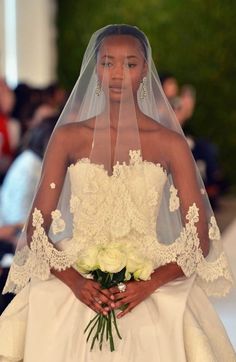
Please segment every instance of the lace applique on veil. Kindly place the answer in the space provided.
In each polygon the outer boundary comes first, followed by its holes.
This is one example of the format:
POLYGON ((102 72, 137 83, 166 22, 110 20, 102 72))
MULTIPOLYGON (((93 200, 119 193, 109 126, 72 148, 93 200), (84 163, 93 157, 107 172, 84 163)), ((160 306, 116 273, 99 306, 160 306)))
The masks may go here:
MULTIPOLYGON (((162 190, 167 177, 161 166, 142 160, 140 153, 132 151, 130 155, 130 165, 118 165, 121 172, 114 178, 105 179, 113 184, 109 191, 103 190, 105 172, 99 173, 96 165, 91 164, 89 160, 79 162, 70 170, 71 182, 80 183, 82 187, 71 193, 70 202, 70 210, 73 215, 74 221, 73 238, 62 243, 67 247, 62 250, 57 249, 49 240, 43 227, 44 221, 41 211, 35 208, 33 215, 33 224, 34 230, 30 247, 26 246, 16 253, 4 292, 12 291, 17 293, 33 276, 45 281, 49 277, 51 268, 63 270, 75 264, 79 252, 88 247, 93 243, 109 243, 111 238, 123 242, 127 240, 135 242, 138 248, 155 262, 156 267, 169 263, 175 262, 180 266, 187 278, 196 272, 196 279, 208 294, 223 295, 229 290, 232 280, 224 253, 218 253, 218 257, 207 260, 203 256, 196 226, 199 220, 199 211, 195 204, 189 207, 186 217, 186 222, 178 238, 170 244, 162 244, 156 236, 155 227, 155 211, 160 205, 162 190), (143 183, 141 179, 137 178, 133 189, 126 173, 127 167, 139 167, 139 173, 149 172, 151 185, 143 183), (85 167, 88 179, 84 181, 87 188, 83 188, 82 180, 76 179, 80 174, 80 169, 85 167), (110 223, 108 216, 115 218, 116 224, 110 223), (120 200, 120 204, 114 207, 114 200, 120 200), (137 199, 136 203, 133 203, 134 194, 137 199), (102 221, 106 215, 106 222, 102 221), (90 213, 90 202, 92 208, 90 213), (88 186, 93 185, 92 189, 88 186)), ((52 211, 52 229, 55 234, 63 232, 65 224, 59 209, 52 211)), ((210 238, 216 240, 219 236, 218 229, 215 219, 211 218, 209 233, 210 238)), ((172 205, 174 210, 178 205, 178 201, 174 200, 172 205)), ((172 187, 172 195, 176 198, 177 190, 172 187)))

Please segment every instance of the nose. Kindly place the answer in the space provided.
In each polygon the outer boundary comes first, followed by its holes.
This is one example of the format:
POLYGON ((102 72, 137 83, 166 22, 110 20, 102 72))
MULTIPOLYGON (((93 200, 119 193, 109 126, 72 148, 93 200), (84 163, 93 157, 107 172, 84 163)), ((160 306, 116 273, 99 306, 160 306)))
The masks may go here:
POLYGON ((113 79, 123 79, 123 74, 124 70, 123 68, 123 64, 116 64, 113 69, 112 76, 113 79))

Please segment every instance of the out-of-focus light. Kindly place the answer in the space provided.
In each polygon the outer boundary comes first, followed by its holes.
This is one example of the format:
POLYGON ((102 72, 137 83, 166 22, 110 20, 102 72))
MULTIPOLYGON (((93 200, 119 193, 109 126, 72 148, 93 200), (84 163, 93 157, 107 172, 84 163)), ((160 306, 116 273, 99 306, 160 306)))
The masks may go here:
POLYGON ((17 85, 18 81, 17 62, 17 50, 16 27, 16 0, 4 0, 4 22, 5 29, 4 34, 5 32, 5 75, 7 83, 13 88, 17 85))

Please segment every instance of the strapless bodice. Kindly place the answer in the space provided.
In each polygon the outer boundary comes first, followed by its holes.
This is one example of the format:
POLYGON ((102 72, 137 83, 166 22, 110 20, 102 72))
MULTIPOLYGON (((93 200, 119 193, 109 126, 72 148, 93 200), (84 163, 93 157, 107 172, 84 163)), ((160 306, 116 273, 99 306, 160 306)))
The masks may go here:
POLYGON ((87 158, 82 159, 70 166, 68 170, 71 183, 71 200, 70 207, 73 214, 74 238, 77 235, 80 242, 85 243, 89 242, 104 243, 126 239, 142 240, 146 237, 156 239, 156 222, 161 200, 163 188, 167 177, 166 172, 160 164, 156 164, 147 161, 143 161, 140 155, 140 151, 131 151, 129 164, 124 163, 122 164, 117 163, 114 167, 112 175, 109 175, 102 165, 93 163, 87 158))

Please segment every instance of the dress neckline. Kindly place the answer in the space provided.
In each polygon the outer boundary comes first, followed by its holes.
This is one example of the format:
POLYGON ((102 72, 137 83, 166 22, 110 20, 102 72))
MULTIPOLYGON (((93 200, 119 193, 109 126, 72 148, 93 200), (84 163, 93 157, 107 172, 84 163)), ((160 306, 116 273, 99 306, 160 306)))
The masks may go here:
POLYGON ((84 157, 72 163, 68 166, 68 170, 80 165, 81 164, 88 164, 99 169, 103 170, 108 177, 116 177, 120 174, 120 170, 125 168, 129 168, 133 167, 137 165, 152 165, 157 168, 161 170, 164 176, 167 177, 167 171, 162 164, 158 162, 156 163, 152 161, 143 160, 142 156, 141 155, 141 150, 130 150, 129 153, 129 163, 125 162, 125 161, 121 163, 119 161, 114 165, 113 166, 111 174, 108 173, 108 170, 106 170, 103 164, 96 163, 91 161, 88 157, 84 157))

